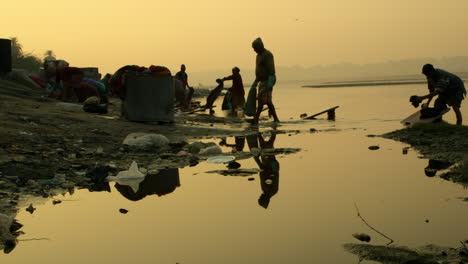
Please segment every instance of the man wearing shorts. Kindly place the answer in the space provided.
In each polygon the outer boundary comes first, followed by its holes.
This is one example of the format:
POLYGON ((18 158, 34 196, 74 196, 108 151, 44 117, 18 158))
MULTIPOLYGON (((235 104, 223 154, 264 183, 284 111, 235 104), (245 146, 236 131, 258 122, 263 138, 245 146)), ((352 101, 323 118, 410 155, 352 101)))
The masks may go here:
POLYGON ((253 41, 252 46, 254 50, 257 54, 256 59, 256 78, 252 86, 252 87, 256 88, 258 84, 258 91, 257 95, 258 105, 257 110, 252 121, 253 124, 257 124, 264 105, 268 105, 270 116, 273 116, 275 122, 279 122, 279 120, 272 102, 272 89, 276 82, 274 59, 274 57, 271 52, 264 48, 264 44, 260 38, 253 41))
POLYGON ((460 111, 461 103, 464 98, 466 94, 466 90, 464 86, 464 82, 457 76, 441 69, 436 69, 430 64, 425 64, 422 69, 422 73, 426 76, 430 93, 427 95, 418 97, 419 101, 421 101, 425 99, 429 99, 429 103, 435 95, 439 95, 438 96, 434 103, 434 108, 438 109, 442 109, 446 108, 446 105, 452 107, 456 115, 457 122, 456 120, 457 125, 462 125, 462 115, 460 111))

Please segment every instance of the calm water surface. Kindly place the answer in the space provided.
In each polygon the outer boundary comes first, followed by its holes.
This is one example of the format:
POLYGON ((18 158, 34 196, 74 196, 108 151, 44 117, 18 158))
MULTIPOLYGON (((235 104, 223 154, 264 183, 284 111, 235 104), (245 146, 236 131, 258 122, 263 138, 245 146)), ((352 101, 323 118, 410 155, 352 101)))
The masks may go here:
MULTIPOLYGON (((385 139, 365 137, 370 134, 380 134, 401 128, 399 121, 415 111, 408 101, 409 95, 426 93, 427 89, 422 85, 312 89, 300 88, 299 84, 279 85, 273 94, 280 118, 284 121, 278 129, 285 130, 301 130, 305 133, 278 134, 274 141, 275 148, 302 148, 300 153, 274 156, 280 168, 271 185, 261 184, 263 178, 257 173, 253 182, 248 177, 226 176, 206 172, 223 169, 224 165, 201 163, 197 166, 173 171, 167 174, 176 190, 163 196, 151 195, 136 197, 131 201, 127 193, 112 186, 110 193, 78 190, 72 195, 60 198, 65 202, 54 206, 50 200, 34 201, 37 211, 31 215, 22 209, 17 217, 26 233, 19 238, 50 238, 46 241, 20 242, 15 250, 8 255, 0 255, 0 263, 130 263, 287 263, 356 263, 358 258, 342 249, 342 243, 357 242, 350 234, 362 231, 371 235, 373 244, 386 244, 387 240, 367 228, 356 215, 355 202, 369 223, 393 239, 397 245, 420 246, 430 243, 457 247, 460 240, 467 239, 468 204, 458 198, 468 196, 468 192, 461 186, 436 178, 427 178, 423 171, 429 161, 418 158, 419 154, 411 150, 406 156, 401 153, 405 144, 385 139), (301 113, 312 114, 339 104, 336 122, 321 120, 298 122, 301 113), (271 198, 266 209, 260 205, 259 199, 264 192, 271 198), (380 145, 377 151, 368 150, 369 145, 380 145), (129 213, 125 215, 119 213, 120 208, 128 209, 129 213), (319 133, 308 133, 310 128, 318 129, 319 133)), ((239 161, 244 169, 258 169, 257 163, 252 159, 239 161)), ((270 126, 260 126, 268 142, 270 126)), ((445 119, 452 124, 455 120, 453 112, 449 112, 445 119)), ((145 187, 150 191, 158 187, 153 183, 145 187)), ((468 112, 466 106, 461 109, 468 120, 468 112)), ((227 138, 228 143, 234 144, 234 138, 227 138)), ((250 150, 245 143, 244 151, 250 150)))

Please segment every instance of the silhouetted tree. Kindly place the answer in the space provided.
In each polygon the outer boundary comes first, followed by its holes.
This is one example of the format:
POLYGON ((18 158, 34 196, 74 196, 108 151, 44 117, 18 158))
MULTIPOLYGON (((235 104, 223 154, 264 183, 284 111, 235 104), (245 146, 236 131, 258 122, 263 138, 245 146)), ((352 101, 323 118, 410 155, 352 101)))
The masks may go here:
POLYGON ((13 68, 22 69, 26 70, 31 73, 38 73, 42 64, 41 59, 34 55, 30 52, 25 52, 23 49, 22 45, 21 45, 16 37, 12 37, 14 38, 11 38, 12 52, 12 64, 13 68))

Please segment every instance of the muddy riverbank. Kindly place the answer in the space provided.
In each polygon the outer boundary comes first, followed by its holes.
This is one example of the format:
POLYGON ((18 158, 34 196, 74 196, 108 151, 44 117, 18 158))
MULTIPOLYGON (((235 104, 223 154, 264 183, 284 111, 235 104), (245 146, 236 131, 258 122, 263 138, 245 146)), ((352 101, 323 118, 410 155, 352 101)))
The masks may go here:
MULTIPOLYGON (((468 163, 467 159, 468 141, 468 127, 452 125, 444 122, 429 124, 422 124, 384 134, 382 137, 399 141, 409 144, 415 150, 421 154, 420 158, 429 159, 428 165, 425 169, 426 176, 431 177, 438 176, 446 180, 452 181, 466 186, 468 183, 468 163)), ((345 249, 359 257, 360 260, 368 260, 386 264, 401 263, 435 264, 438 263, 466 263, 468 260, 468 254, 467 241, 460 241, 459 247, 444 247, 436 245, 428 245, 417 248, 393 245, 375 245, 350 243, 343 245, 345 249)), ((407 152, 409 148, 404 148, 403 151, 407 152)))
MULTIPOLYGON (((259 128, 250 126, 241 119, 223 118, 200 113, 192 114, 177 112, 174 123, 167 124, 130 122, 120 116, 120 100, 113 98, 107 114, 103 115, 92 114, 84 112, 80 104, 65 103, 45 97, 43 92, 37 88, 10 81, 0 80, 0 106, 2 110, 0 114, 0 196, 0 214, 12 220, 20 208, 25 197, 32 196, 47 198, 66 193, 72 194, 76 189, 87 189, 91 191, 105 191, 109 186, 104 177, 116 175, 119 171, 128 170, 133 161, 137 162, 140 170, 149 175, 165 170, 194 166, 214 155, 232 155, 238 160, 249 158, 260 154, 255 152, 233 151, 225 152, 214 142, 227 137, 253 135, 259 133, 259 128), (141 141, 134 144, 136 139, 141 141)), ((5 241, 11 244, 11 233, 0 231, 0 249, 5 241)), ((285 154, 297 152, 297 149, 268 149, 273 154, 285 154)), ((275 129, 274 133, 287 133, 274 127, 261 128, 262 131, 275 129)), ((228 170, 229 174, 242 174, 242 171, 228 170)), ((34 214, 34 205, 30 205, 29 212, 34 214)), ((0 221, 0 227, 9 221, 0 221)), ((11 250, 11 246, 5 248, 5 252, 11 250)))
POLYGON ((468 127, 452 125, 444 122, 429 124, 422 124, 408 128, 395 131, 383 135, 383 137, 403 142, 408 144, 422 155, 421 158, 429 159, 429 163, 425 170, 427 176, 432 177, 437 175, 442 178, 456 182, 464 185, 468 185, 468 127))

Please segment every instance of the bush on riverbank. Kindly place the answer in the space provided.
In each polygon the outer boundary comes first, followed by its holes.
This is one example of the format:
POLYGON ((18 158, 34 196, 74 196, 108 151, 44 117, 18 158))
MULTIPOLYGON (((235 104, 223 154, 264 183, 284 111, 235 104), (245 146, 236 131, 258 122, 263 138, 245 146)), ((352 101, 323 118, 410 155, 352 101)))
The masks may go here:
POLYGON ((12 50, 12 67, 18 69, 22 69, 26 70, 30 73, 35 74, 39 73, 40 69, 42 65, 42 60, 38 57, 29 52, 24 51, 22 46, 19 42, 17 38, 11 38, 12 50))

